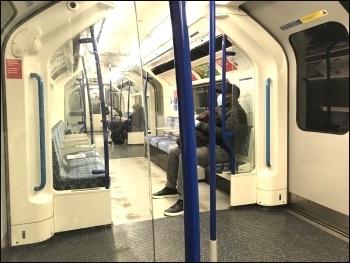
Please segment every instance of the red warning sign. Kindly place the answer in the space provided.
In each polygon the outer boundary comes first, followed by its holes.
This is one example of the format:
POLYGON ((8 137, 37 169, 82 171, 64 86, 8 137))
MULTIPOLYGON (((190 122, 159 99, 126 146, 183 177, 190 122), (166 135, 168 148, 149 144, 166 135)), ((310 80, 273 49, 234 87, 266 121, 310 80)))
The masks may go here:
MULTIPOLYGON (((237 70, 237 67, 235 67, 239 65, 236 62, 234 66, 226 57, 226 72, 231 72, 229 71, 237 70)), ((217 60, 216 58, 216 62, 221 68, 222 66, 222 58, 218 58, 217 60)))
POLYGON ((11 59, 6 59, 6 73, 7 79, 22 79, 22 62, 21 60, 11 59))

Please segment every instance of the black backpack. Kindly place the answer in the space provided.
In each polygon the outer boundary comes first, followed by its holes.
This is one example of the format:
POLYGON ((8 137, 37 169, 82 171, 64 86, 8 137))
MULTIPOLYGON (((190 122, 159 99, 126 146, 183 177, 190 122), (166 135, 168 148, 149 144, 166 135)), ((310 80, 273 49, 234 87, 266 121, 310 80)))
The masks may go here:
POLYGON ((124 144, 125 141, 127 137, 127 123, 113 122, 112 123, 112 130, 111 137, 114 144, 124 144))

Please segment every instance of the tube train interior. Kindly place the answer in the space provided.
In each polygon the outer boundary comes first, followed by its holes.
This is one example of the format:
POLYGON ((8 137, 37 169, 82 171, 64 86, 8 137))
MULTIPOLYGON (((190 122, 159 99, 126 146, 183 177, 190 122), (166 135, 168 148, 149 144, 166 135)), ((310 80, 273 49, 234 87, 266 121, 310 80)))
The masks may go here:
POLYGON ((306 261, 349 262, 349 1, 1 1, 1 262, 58 262, 93 261, 97 262, 196 261, 306 261), (156 198, 153 194, 167 185, 167 175, 175 169, 168 168, 174 149, 180 146, 179 170, 183 175, 183 201, 178 214, 165 213, 178 200, 176 192, 167 198, 156 198), (227 142, 239 137, 237 127, 229 130, 228 116, 235 97, 246 116, 246 134, 239 141, 241 146, 232 148, 227 142), (197 117, 208 112, 209 122, 205 146, 197 147, 196 131, 197 117), (221 127, 215 127, 215 111, 220 98, 222 102, 221 127), (208 152, 206 166, 197 160, 197 151, 205 147, 208 152), (218 147, 230 158, 221 162, 214 153, 218 147), (215 145, 220 139, 225 148, 215 145))

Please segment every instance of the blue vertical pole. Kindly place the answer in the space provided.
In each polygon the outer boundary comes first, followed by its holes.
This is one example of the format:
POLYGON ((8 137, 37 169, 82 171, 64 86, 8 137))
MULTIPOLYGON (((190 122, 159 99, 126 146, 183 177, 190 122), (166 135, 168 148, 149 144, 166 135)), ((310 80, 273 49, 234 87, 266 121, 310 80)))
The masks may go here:
POLYGON ((145 83, 144 90, 144 94, 145 108, 144 106, 145 112, 145 116, 146 114, 145 121, 145 130, 144 135, 147 136, 148 132, 148 107, 147 92, 149 76, 147 71, 146 73, 145 83))
MULTIPOLYGON (((222 116, 226 116, 226 64, 226 60, 227 54, 231 55, 235 55, 235 53, 226 51, 226 35, 223 35, 222 42, 222 116)), ((235 161, 235 154, 232 147, 228 142, 226 139, 230 138, 234 138, 235 134, 234 132, 227 132, 226 129, 226 122, 222 121, 222 133, 223 143, 229 154, 231 159, 230 166, 231 174, 235 174, 235 166, 236 168, 235 161)))
POLYGON ((85 134, 86 130, 86 111, 85 94, 85 90, 84 75, 82 70, 81 75, 82 73, 82 78, 80 82, 81 84, 82 101, 83 111, 82 122, 83 120, 83 131, 85 134))
POLYGON ((91 39, 92 41, 93 48, 95 59, 97 75, 101 104, 102 118, 103 124, 104 152, 105 172, 104 170, 105 176, 105 185, 106 189, 110 188, 109 164, 108 138, 108 135, 106 119, 106 112, 105 105, 106 105, 105 101, 104 86, 102 80, 102 75, 101 71, 97 46, 94 34, 94 26, 90 26, 91 39))
POLYGON ((200 262, 200 232, 199 209, 198 184, 197 169, 196 147, 195 140, 193 94, 191 71, 191 67, 188 30, 186 16, 185 1, 169 1, 170 11, 172 26, 176 78, 176 82, 178 98, 179 111, 180 131, 182 143, 181 152, 183 179, 184 215, 185 260, 185 261, 200 262))
MULTIPOLYGON (((110 130, 112 130, 113 113, 113 101, 112 94, 113 96, 112 91, 112 81, 110 76, 110 84, 109 82, 110 87, 109 92, 110 104, 111 110, 110 115, 111 119, 110 126, 111 124, 110 130)), ((109 63, 109 72, 111 75, 111 63, 109 63)))
POLYGON ((210 180, 210 262, 217 262, 217 252, 216 229, 216 180, 215 165, 216 161, 215 156, 215 147, 216 143, 215 128, 215 109, 216 103, 215 80, 215 15, 215 1, 210 1, 210 8, 209 12, 210 17, 209 24, 210 31, 209 32, 209 49, 210 71, 209 104, 209 124, 210 122, 209 131, 209 150, 210 180))
POLYGON ((124 111, 124 115, 125 113, 125 108, 123 108, 122 107, 122 103, 123 93, 122 94, 123 88, 123 79, 121 82, 120 96, 118 97, 120 98, 119 107, 121 110, 123 109, 124 111))
POLYGON ((128 113, 127 118, 128 116, 128 123, 127 121, 128 125, 128 131, 132 131, 130 129, 130 122, 129 118, 130 114, 129 110, 130 106, 130 95, 131 83, 129 79, 128 94, 128 100, 127 107, 128 113))
POLYGON ((82 58, 82 62, 84 71, 84 75, 86 80, 86 87, 88 99, 89 109, 89 114, 90 126, 91 144, 94 144, 93 131, 93 119, 92 106, 90 92, 89 84, 89 80, 87 76, 86 68, 85 66, 84 57, 80 57, 82 58))

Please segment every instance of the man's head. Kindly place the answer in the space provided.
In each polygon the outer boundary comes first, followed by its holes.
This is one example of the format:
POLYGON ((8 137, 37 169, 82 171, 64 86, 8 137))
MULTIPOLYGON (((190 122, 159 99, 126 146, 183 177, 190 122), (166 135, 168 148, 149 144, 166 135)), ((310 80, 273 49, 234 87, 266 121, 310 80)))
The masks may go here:
POLYGON ((238 86, 234 84, 230 84, 228 81, 226 84, 226 94, 228 93, 232 94, 235 99, 236 99, 237 101, 240 96, 240 90, 238 86))
POLYGON ((237 101, 240 96, 240 90, 238 86, 234 84, 230 84, 228 81, 226 84, 226 95, 225 97, 226 105, 230 104, 233 101, 237 101))
MULTIPOLYGON (((240 95, 240 90, 238 86, 234 84, 230 84, 227 80, 226 82, 225 91, 225 99, 226 105, 230 105, 232 101, 236 101, 239 99, 240 95)), ((222 89, 216 88, 216 92, 223 94, 222 93, 222 89)))

